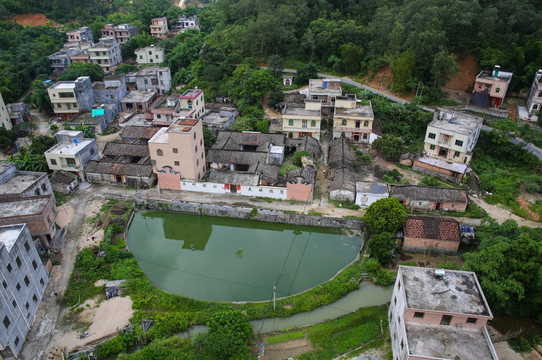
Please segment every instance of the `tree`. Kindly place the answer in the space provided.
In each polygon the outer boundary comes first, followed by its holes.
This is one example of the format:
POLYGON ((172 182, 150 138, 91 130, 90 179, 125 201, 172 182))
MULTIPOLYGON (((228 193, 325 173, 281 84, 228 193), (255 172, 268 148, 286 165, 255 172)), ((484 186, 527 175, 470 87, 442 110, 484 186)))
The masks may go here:
POLYGON ((9 147, 13 142, 17 140, 17 136, 15 132, 11 130, 7 130, 4 126, 0 127, 0 147, 1 149, 5 149, 9 147))
POLYGON ((216 139, 213 132, 205 126, 203 126, 203 133, 204 145, 206 149, 210 149, 214 144, 216 141, 216 139))
POLYGON ((82 131, 83 133, 84 138, 95 138, 97 137, 95 128, 94 126, 90 126, 86 125, 84 122, 80 125, 75 125, 75 130, 82 131))
POLYGON ((407 83, 412 76, 412 73, 415 67, 416 59, 414 53, 410 50, 406 50, 397 56, 392 63, 391 68, 393 75, 393 79, 394 91, 403 92, 407 92, 407 83))
POLYGON ((57 139, 54 137, 50 137, 46 135, 39 135, 35 136, 30 134, 29 139, 32 141, 28 149, 33 154, 38 154, 36 155, 42 154, 50 148, 57 144, 57 139))
POLYGON ((267 71, 263 69, 253 71, 247 79, 243 83, 242 90, 240 95, 244 97, 248 100, 253 103, 259 103, 263 102, 264 97, 276 86, 275 81, 271 74, 267 71))
POLYGON ((364 219, 372 234, 379 234, 387 232, 394 234, 405 224, 407 215, 405 207, 395 198, 383 198, 373 203, 367 208, 364 219))
POLYGON ((313 63, 309 63, 302 67, 297 69, 296 83, 301 85, 306 84, 308 83, 310 79, 316 79, 318 76, 318 71, 317 67, 313 63))
MULTIPOLYGON (((53 114, 53 111, 48 93, 47 88, 44 83, 40 80, 34 80, 31 87, 32 93, 28 97, 28 99, 40 112, 48 114, 53 114)), ((25 98, 25 102, 27 101, 25 98)))
POLYGON ((282 58, 278 55, 274 55, 270 56, 268 60, 268 69, 272 72, 274 77, 277 78, 282 72, 284 68, 284 62, 282 58))
POLYGON ((214 313, 207 325, 209 329, 208 334, 205 351, 211 358, 224 360, 229 359, 248 359, 251 355, 249 346, 253 341, 253 329, 247 316, 240 311, 236 310, 225 310, 214 313))
POLYGON ((117 67, 114 72, 115 75, 122 75, 126 74, 130 72, 134 72, 138 70, 138 65, 128 64, 123 63, 118 66, 117 67))
POLYGON ((517 121, 511 118, 505 118, 503 119, 498 119, 493 125, 493 132, 492 130, 493 136, 492 141, 497 144, 501 144, 509 140, 510 137, 513 137, 514 133, 518 131, 518 126, 517 121))
POLYGON ((433 78, 434 88, 439 88, 445 86, 450 77, 455 74, 459 70, 459 66, 457 63, 454 55, 450 55, 445 51, 443 50, 435 55, 431 69, 431 74, 433 78))
POLYGON ((392 251, 395 247, 396 243, 393 237, 393 234, 386 232, 374 235, 370 239, 368 248, 372 258, 374 258, 379 261, 380 264, 385 265, 392 261, 391 260, 392 251))
POLYGON ((388 160, 393 161, 397 160, 401 152, 403 144, 403 140, 401 138, 391 135, 385 135, 382 137, 377 139, 373 142, 372 147, 378 151, 388 160))
POLYGON ((77 62, 69 65, 66 71, 63 75, 59 77, 59 80, 64 81, 72 81, 76 79, 81 76, 89 76, 92 82, 98 81, 102 81, 104 77, 104 72, 102 68, 97 64, 81 63, 77 62))
POLYGON ((347 74, 353 74, 357 73, 360 69, 360 65, 363 58, 364 49, 363 48, 352 43, 347 43, 340 46, 341 60, 342 66, 344 70, 347 74))

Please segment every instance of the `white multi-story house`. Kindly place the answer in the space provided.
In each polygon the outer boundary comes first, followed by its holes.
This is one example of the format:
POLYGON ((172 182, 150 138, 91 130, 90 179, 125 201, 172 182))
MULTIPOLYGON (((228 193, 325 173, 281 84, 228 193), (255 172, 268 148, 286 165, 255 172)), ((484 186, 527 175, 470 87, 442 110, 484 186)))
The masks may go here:
POLYGON ((435 112, 433 120, 428 124, 425 139, 424 151, 427 156, 447 161, 466 164, 469 165, 472 157, 472 151, 479 137, 483 121, 481 118, 464 113, 438 109, 435 112))
POLYGON ((163 47, 159 46, 152 45, 142 48, 135 49, 136 61, 138 65, 145 64, 159 64, 164 62, 165 56, 165 52, 163 47))
POLYGON ((527 95, 527 109, 530 114, 538 114, 542 106, 542 69, 539 69, 535 75, 530 89, 527 95))
POLYGON ((98 147, 95 139, 84 138, 82 131, 72 131, 62 130, 55 133, 58 143, 46 151, 45 155, 49 169, 55 171, 60 170, 69 171, 75 173, 80 180, 85 180, 84 169, 90 160, 99 160, 99 156, 98 147))

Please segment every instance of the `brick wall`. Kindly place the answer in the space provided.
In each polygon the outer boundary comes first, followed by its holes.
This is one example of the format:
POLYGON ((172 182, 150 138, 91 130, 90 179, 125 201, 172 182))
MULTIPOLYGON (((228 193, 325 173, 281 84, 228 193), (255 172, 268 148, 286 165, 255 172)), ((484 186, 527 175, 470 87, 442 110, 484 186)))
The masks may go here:
POLYGON ((435 176, 441 178, 458 183, 462 179, 463 175, 462 174, 454 173, 450 170, 443 169, 424 163, 415 160, 413 164, 413 169, 421 172, 428 175, 435 176))
POLYGON ((404 314, 404 318, 405 322, 414 322, 422 324, 440 325, 443 315, 447 315, 452 316, 449 326, 455 327, 459 327, 477 329, 482 329, 487 323, 489 319, 488 317, 479 316, 473 315, 467 315, 433 311, 423 310, 409 309, 405 309, 404 314), (415 318, 414 315, 415 312, 420 312, 424 313, 423 318, 415 318), (467 323, 467 318, 476 318, 477 320, 475 324, 467 323))
POLYGON ((158 185, 159 183, 160 189, 182 190, 181 189, 181 187, 180 176, 176 174, 167 174, 157 173, 158 185))
POLYGON ((57 215, 57 210, 52 197, 50 199, 45 209, 41 214, 37 214, 25 216, 15 216, 7 218, 0 218, 0 226, 5 225, 11 225, 24 223, 27 224, 29 230, 32 236, 47 235, 55 236, 54 235, 53 231, 57 229, 54 225, 57 215), (49 216, 50 223, 46 220, 49 216))
POLYGON ((452 210, 454 211, 465 212, 468 204, 467 203, 453 202, 444 202, 442 203, 441 204, 441 209, 444 210, 448 211, 452 210))
POLYGON ((303 201, 312 201, 313 189, 313 184, 302 184, 300 180, 299 183, 293 184, 289 182, 287 184, 287 199, 291 199, 303 201))
POLYGON ((403 250, 410 251, 424 251, 427 249, 431 248, 436 251, 450 253, 456 253, 459 247, 460 241, 453 241, 430 239, 422 238, 406 237, 406 235, 403 244, 403 250))

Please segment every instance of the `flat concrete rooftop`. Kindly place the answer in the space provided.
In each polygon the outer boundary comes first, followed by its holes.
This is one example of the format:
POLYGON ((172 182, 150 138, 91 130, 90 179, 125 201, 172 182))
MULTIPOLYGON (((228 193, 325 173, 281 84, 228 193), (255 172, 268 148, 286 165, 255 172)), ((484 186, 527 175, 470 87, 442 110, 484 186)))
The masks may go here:
POLYGON ((41 214, 44 210, 47 204, 50 200, 51 196, 38 196, 36 197, 29 197, 6 200, 0 201, 0 218, 8 218, 18 216, 27 216, 41 214))
POLYGON ((58 143, 54 146, 46 151, 46 153, 62 154, 69 155, 75 155, 84 149, 92 143, 95 139, 87 139, 80 141, 76 144, 71 142, 70 143, 64 142, 58 143))
POLYGON ((374 118, 374 115, 372 107, 367 105, 358 105, 355 109, 349 108, 343 108, 335 107, 336 111, 335 115, 337 116, 360 117, 365 117, 374 118))
POLYGON ((289 115, 292 116, 305 116, 316 117, 320 118, 321 116, 321 110, 311 110, 305 109, 304 105, 293 104, 289 104, 284 110, 283 114, 287 116, 289 115))
POLYGON ((22 193, 34 184, 37 180, 41 178, 45 173, 40 174, 17 174, 12 178, 0 186, 0 195, 8 194, 13 195, 21 194, 22 193))
POLYGON ((435 112, 433 119, 429 124, 428 127, 433 127, 441 130, 453 132, 468 135, 472 134, 482 124, 483 120, 482 118, 458 111, 450 111, 439 109, 435 112))
POLYGON ((75 88, 75 83, 73 82, 60 82, 56 83, 49 88, 53 89, 71 89, 75 88))
POLYGON ((156 92, 154 91, 146 91, 134 90, 130 92, 121 100, 121 103, 142 103, 150 101, 152 99, 156 92))
POLYGON ((434 325, 427 325, 410 322, 406 324, 408 344, 410 355, 416 355, 426 357, 441 359, 471 359, 488 360, 493 359, 490 349, 490 345, 481 330, 463 328, 458 330, 454 327, 434 325))
POLYGON ((460 314, 464 314, 484 316, 492 316, 491 312, 476 278, 473 272, 446 270, 443 278, 441 279, 434 277, 434 269, 405 266, 400 266, 399 273, 402 277, 405 291, 408 308, 437 311, 460 314))
POLYGON ((0 248, 4 245, 9 252, 15 243, 18 238, 21 231, 22 231, 24 227, 23 223, 19 225, 9 225, 0 227, 0 248))
POLYGON ((189 89, 187 90, 181 94, 180 98, 194 98, 198 96, 203 90, 199 89, 189 89))
POLYGON ((158 72, 161 71, 166 72, 170 70, 169 67, 149 66, 148 66, 141 68, 141 70, 136 74, 139 76, 145 76, 154 75, 158 72))

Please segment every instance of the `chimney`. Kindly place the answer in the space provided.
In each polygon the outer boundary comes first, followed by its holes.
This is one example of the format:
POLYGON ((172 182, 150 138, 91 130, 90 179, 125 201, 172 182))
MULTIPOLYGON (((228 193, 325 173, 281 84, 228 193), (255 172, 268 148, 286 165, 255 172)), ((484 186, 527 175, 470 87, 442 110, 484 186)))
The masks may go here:
POLYGON ((501 65, 495 65, 493 72, 493 77, 497 77, 499 76, 500 66, 501 65))

